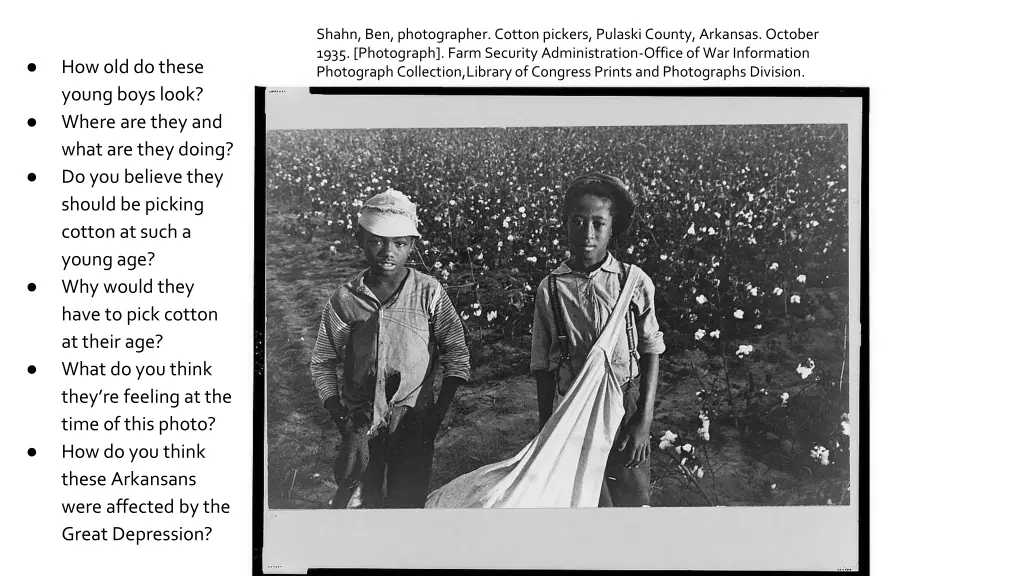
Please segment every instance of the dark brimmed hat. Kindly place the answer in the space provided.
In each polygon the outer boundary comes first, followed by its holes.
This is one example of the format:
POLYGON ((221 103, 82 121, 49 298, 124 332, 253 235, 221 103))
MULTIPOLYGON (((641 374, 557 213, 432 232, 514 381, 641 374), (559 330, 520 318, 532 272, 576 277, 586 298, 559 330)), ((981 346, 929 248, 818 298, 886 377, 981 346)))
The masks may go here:
POLYGON ((616 206, 616 214, 613 225, 613 236, 617 237, 628 231, 631 226, 636 204, 634 196, 626 183, 619 178, 599 172, 593 172, 578 177, 566 186, 566 196, 580 194, 585 194, 589 191, 603 190, 610 193, 616 206))

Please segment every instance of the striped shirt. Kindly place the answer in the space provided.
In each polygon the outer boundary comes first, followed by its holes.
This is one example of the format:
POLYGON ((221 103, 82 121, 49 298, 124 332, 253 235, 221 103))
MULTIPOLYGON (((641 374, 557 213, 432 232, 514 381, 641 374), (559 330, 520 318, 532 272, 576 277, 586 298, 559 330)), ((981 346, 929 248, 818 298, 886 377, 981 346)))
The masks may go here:
MULTIPOLYGON (((619 274, 623 269, 619 261, 609 252, 603 264, 590 274, 574 271, 564 262, 553 271, 560 301, 569 351, 569 366, 562 366, 557 378, 559 392, 565 393, 609 319, 621 290, 619 274)), ((635 309, 636 356, 631 358, 627 333, 623 331, 610 357, 612 373, 620 384, 639 376, 639 355, 651 354, 659 355, 665 352, 664 339, 655 313, 654 302, 655 286, 648 275, 638 268, 640 278, 632 298, 635 309)), ((559 368, 561 354, 548 280, 546 276, 537 289, 532 342, 531 371, 554 371, 559 368)))
POLYGON ((365 270, 334 291, 323 310, 311 362, 311 374, 321 402, 339 394, 342 402, 349 410, 373 407, 374 423, 378 423, 393 405, 420 409, 432 406, 434 382, 438 365, 443 377, 453 376, 468 380, 470 371, 469 356, 463 325, 443 287, 431 276, 409 269, 407 276, 388 300, 381 303, 363 281, 365 270))

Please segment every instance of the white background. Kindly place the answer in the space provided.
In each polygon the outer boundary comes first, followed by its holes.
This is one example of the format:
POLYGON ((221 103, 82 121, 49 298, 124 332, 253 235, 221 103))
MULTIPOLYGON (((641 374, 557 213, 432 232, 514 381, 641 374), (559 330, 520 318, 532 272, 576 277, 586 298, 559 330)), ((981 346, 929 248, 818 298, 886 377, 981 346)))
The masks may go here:
MULTIPOLYGON (((476 567, 500 564, 508 568, 532 567, 673 568, 683 565, 692 569, 832 569, 857 565, 857 532, 860 495, 857 434, 851 434, 851 506, 722 508, 562 510, 392 510, 341 514, 299 510, 272 510, 265 519, 265 565, 287 571, 308 566, 349 565, 407 567, 476 567), (682 564, 675 548, 654 545, 649 539, 628 537, 667 530, 691 548, 682 564), (379 554, 382 534, 392 541, 411 541, 400 547, 387 547, 387 554, 379 554), (449 542, 459 542, 463 549, 458 555, 438 554, 449 542), (804 543, 783 556, 775 553, 795 540, 804 543), (445 532, 423 531, 423 526, 444 525, 445 532), (585 555, 566 556, 564 550, 586 551, 585 555), (738 542, 742 542, 744 554, 734 554, 738 542), (519 550, 514 556, 506 552, 510 547, 519 550)), ((849 195, 850 278, 860 279, 862 100, 851 98, 775 98, 532 96, 386 96, 310 95, 308 89, 267 90, 267 127, 346 128, 386 127, 393 128, 451 127, 779 124, 846 124, 848 135, 849 195)), ((850 288, 850 350, 859 350, 859 281, 850 288)), ((850 364, 851 399, 849 413, 853 430, 860 428, 859 367, 850 364)), ((662 378, 663 389, 673 385, 662 378)))
MULTIPOLYGON (((735 82, 727 85, 864 86, 871 87, 869 232, 871 245, 871 566, 880 573, 988 571, 1010 566, 1018 534, 1014 439, 1020 380, 1014 358, 1021 315, 1014 294, 1018 289, 1020 129, 1017 22, 999 3, 985 3, 918 9, 895 3, 743 3, 682 5, 678 3, 521 3, 489 12, 478 3, 334 3, 249 4, 242 10, 206 2, 165 4, 33 2, 4 8, 0 124, 3 130, 0 181, 7 202, 0 226, 5 264, 0 297, 7 311, 0 349, 0 381, 7 383, 4 416, 0 418, 3 470, 0 487, 9 504, 2 532, 4 570, 94 573, 241 573, 249 570, 251 554, 251 342, 253 85, 322 85, 315 77, 316 27, 561 27, 800 28, 821 30, 803 79, 735 82), (202 164, 229 173, 220 189, 200 188, 208 210, 194 220, 193 240, 149 245, 128 244, 122 249, 158 252, 152 275, 200 282, 189 304, 219 310, 222 321, 202 328, 160 325, 166 344, 150 361, 209 359, 218 369, 216 378, 198 382, 234 393, 234 404, 197 413, 216 415, 220 430, 204 438, 211 458, 194 468, 201 487, 166 494, 231 501, 232 514, 181 523, 213 527, 214 545, 175 544, 139 546, 124 543, 70 544, 59 539, 62 526, 86 521, 63 516, 58 505, 69 492, 59 487, 60 445, 73 442, 59 431, 62 360, 77 359, 59 348, 61 304, 97 307, 111 304, 63 294, 59 255, 68 251, 58 231, 76 218, 58 210, 71 188, 59 184, 60 170, 75 163, 82 172, 101 164, 62 158, 58 145, 74 139, 57 125, 63 112, 59 90, 69 87, 155 87, 162 83, 203 85, 201 105, 164 105, 160 110, 190 115, 225 113, 224 129, 202 137, 236 144, 228 162, 202 164), (203 61, 207 72, 200 78, 68 76, 59 73, 61 59, 102 62, 114 59, 203 61), (31 460, 24 452, 30 444, 41 451, 31 460), (31 115, 41 122, 30 130, 24 120, 31 115), (41 177, 32 184, 24 178, 30 169, 41 177), (29 362, 41 369, 30 377, 24 369, 29 362), (31 60, 40 68, 30 75, 24 67, 31 60), (24 290, 29 281, 41 286, 34 294, 24 290)), ((688 541, 673 539, 671 523, 658 532, 639 534, 655 547, 676 546, 684 569, 688 541)), ((121 142, 155 139, 147 132, 75 136, 121 142)), ((611 80, 561 85, 636 86, 636 82, 611 80)), ((153 297, 138 302, 185 303, 183 298, 153 297)), ((148 519, 136 515, 120 522, 144 527, 148 519)), ((102 160, 112 170, 131 164, 117 160, 102 160)), ((712 86, 715 82, 680 82, 666 85, 712 86)), ((103 440, 72 439, 103 447, 103 440)), ((108 115, 130 114, 123 105, 108 115)))

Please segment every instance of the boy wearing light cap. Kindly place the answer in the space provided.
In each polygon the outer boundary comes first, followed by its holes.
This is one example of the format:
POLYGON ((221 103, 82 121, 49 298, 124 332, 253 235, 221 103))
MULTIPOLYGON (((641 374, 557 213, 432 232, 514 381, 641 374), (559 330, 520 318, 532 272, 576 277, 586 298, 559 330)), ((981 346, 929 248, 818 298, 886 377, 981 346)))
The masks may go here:
POLYGON ((404 194, 390 189, 365 201, 358 217, 357 239, 369 267, 334 291, 323 311, 311 363, 311 373, 320 398, 343 437, 334 470, 338 488, 331 507, 418 508, 424 506, 431 474, 434 438, 459 385, 469 380, 469 353, 461 320, 442 286, 435 278, 404 266, 419 236, 415 206, 404 194), (434 398, 434 381, 439 366, 443 377, 440 393, 434 398))

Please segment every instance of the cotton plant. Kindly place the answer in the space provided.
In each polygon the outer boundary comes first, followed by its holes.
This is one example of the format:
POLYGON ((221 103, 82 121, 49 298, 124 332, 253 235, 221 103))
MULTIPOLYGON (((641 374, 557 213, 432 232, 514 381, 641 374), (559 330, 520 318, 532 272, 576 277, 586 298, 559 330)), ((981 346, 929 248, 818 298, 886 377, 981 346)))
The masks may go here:
POLYGON ((699 414, 699 418, 701 421, 701 427, 697 431, 697 436, 701 439, 706 442, 710 441, 710 420, 705 412, 701 411, 699 414))
POLYGON ((810 454, 811 458, 823 466, 829 466, 829 450, 822 446, 816 444, 812 449, 810 454))
MULTIPOLYGON (((790 406, 777 384, 749 381, 746 405, 721 402, 743 384, 751 372, 777 374, 775 340, 796 316, 804 318, 816 310, 802 310, 810 279, 825 281, 830 269, 823 260, 839 258, 840 245, 788 241, 809 230, 823 241, 841 225, 845 174, 834 165, 816 176, 836 197, 819 206, 804 205, 797 181, 812 173, 769 166, 751 166, 714 163, 684 172, 691 182, 674 182, 672 160, 656 163, 641 188, 646 202, 637 212, 631 237, 612 252, 623 260, 649 271, 668 306, 665 314, 685 324, 702 352, 720 355, 723 362, 705 373, 718 381, 708 387, 715 398, 702 406, 708 419, 727 423, 737 411, 742 422, 750 409, 769 412, 781 404, 789 407, 770 413, 791 423, 806 411, 816 409, 817 395, 828 388, 817 385, 790 406), (655 225, 660 217, 667 221, 663 228, 685 231, 682 236, 659 238, 655 225), (730 260, 736 249, 760 255, 751 260, 730 260), (764 366, 751 362, 764 356, 764 366), (786 318, 776 317, 784 308, 786 318)), ((420 231, 435 242, 417 242, 424 267, 446 286, 463 319, 494 328, 529 331, 533 285, 570 255, 559 220, 563 190, 551 180, 567 181, 575 175, 546 158, 543 140, 522 169, 483 170, 461 185, 449 182, 435 152, 421 150, 408 157, 426 161, 414 200, 427 215, 420 231), (501 286, 494 286, 490 269, 500 275, 501 286), (481 307, 470 307, 476 296, 481 296, 481 307), (460 267, 467 264, 473 268, 463 275, 460 267)), ((385 158, 369 162, 344 160, 337 174, 301 160, 278 177, 299 189, 314 210, 325 210, 316 224, 336 233, 352 227, 361 202, 384 188, 409 186, 398 177, 402 169, 385 158)), ((827 428, 815 441, 829 453, 830 464, 844 463, 850 424, 845 404, 827 418, 827 428)), ((814 367, 812 360, 797 358, 799 379, 818 382, 820 373, 841 373, 839 365, 814 367)), ((680 433, 700 449, 711 429, 697 420, 680 433)), ((668 447, 677 457, 686 457, 683 438, 676 437, 668 447)), ((780 369, 792 381, 792 364, 780 369)), ((799 449, 806 460, 812 443, 799 449)), ((453 149, 452 160, 459 162, 459 149, 453 149)), ((313 214, 307 209, 299 221, 313 214)))
POLYGON ((675 443, 679 436, 669 430, 666 430, 660 439, 659 448, 664 451, 669 449, 673 447, 675 443))
POLYGON ((806 379, 808 377, 813 373, 815 366, 813 359, 808 358, 807 361, 808 365, 806 366, 801 362, 795 370, 800 374, 802 379, 806 379))
POLYGON ((679 444, 679 436, 670 430, 666 430, 659 440, 659 449, 668 455, 673 459, 676 469, 688 474, 692 482, 704 477, 704 469, 697 457, 695 449, 691 443, 679 444))

